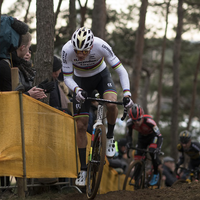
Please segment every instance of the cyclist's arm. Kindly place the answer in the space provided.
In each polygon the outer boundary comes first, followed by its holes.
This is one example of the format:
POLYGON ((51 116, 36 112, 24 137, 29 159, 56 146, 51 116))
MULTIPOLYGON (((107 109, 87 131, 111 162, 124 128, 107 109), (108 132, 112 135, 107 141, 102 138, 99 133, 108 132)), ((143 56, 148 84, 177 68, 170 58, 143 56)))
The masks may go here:
POLYGON ((196 142, 192 142, 192 146, 196 151, 200 152, 200 143, 196 142))
POLYGON ((64 79, 65 84, 69 87, 69 89, 75 92, 76 94, 79 89, 80 89, 77 83, 74 81, 73 76, 73 64, 70 57, 70 51, 67 49, 69 49, 68 44, 69 46, 68 42, 62 49, 61 55, 62 61, 62 68, 64 79))
POLYGON ((157 148, 160 149, 161 149, 161 147, 163 143, 163 138, 161 133, 160 132, 159 128, 158 128, 156 124, 154 127, 153 125, 153 130, 156 135, 158 139, 157 144, 157 148))
POLYGON ((151 118, 148 117, 144 119, 146 119, 146 124, 150 127, 151 127, 153 132, 156 136, 158 140, 157 143, 157 148, 160 149, 161 149, 161 147, 163 143, 163 139, 162 134, 161 134, 159 129, 155 121, 151 118))
POLYGON ((101 51, 104 56, 104 57, 106 61, 112 68, 113 69, 118 73, 120 80, 121 85, 123 90, 124 96, 131 96, 130 89, 130 83, 128 74, 126 70, 118 58, 114 53, 112 50, 112 49, 106 42, 102 40, 102 47, 101 51))
POLYGON ((124 96, 129 96, 129 97, 131 96, 130 89, 130 85, 129 78, 128 74, 126 70, 123 66, 122 64, 116 69, 114 70, 118 73, 120 80, 120 81, 123 91, 124 96))

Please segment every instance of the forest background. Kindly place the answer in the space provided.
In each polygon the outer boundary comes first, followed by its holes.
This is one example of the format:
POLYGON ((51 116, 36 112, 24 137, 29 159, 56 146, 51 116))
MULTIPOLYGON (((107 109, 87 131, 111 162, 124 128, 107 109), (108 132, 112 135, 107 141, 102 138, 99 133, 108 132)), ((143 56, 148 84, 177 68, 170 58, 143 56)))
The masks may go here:
MULTIPOLYGON (((200 124, 199 120, 200 114, 200 96, 198 92, 200 88, 199 80, 200 54, 199 50, 200 44, 199 34, 200 24, 200 0, 126 0, 117 2, 113 0, 22 0, 0 0, 0 14, 6 14, 15 17, 29 25, 31 33, 33 37, 33 56, 34 66, 37 70, 36 83, 47 78, 51 78, 53 55, 55 54, 59 56, 63 45, 70 39, 73 32, 79 27, 85 26, 92 29, 94 35, 103 39, 111 45, 115 53, 120 59, 129 74, 131 85, 132 98, 134 102, 138 103, 144 108, 145 112, 153 116, 159 127, 164 139, 162 149, 165 153, 177 159, 178 155, 176 148, 180 131, 186 129, 192 132, 192 139, 199 141, 200 135, 200 124)), ((122 92, 118 76, 111 70, 110 70, 117 87, 119 100, 122 100, 122 92)), ((120 130, 120 123, 115 134, 117 140, 124 135, 125 130, 123 125, 120 130)), ((134 134, 134 143, 137 143, 137 134, 134 134)))

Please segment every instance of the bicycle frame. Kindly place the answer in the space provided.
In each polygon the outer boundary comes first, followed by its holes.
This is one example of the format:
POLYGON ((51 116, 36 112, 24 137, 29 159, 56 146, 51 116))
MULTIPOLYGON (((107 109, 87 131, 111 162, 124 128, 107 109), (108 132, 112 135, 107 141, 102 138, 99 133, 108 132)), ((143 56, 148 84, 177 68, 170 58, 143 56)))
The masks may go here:
MULTIPOLYGON (((153 173, 152 162, 150 172, 151 173, 147 174, 147 161, 148 159, 151 163, 152 161, 148 156, 147 154, 150 153, 149 151, 145 149, 141 149, 133 147, 129 147, 127 151, 127 155, 129 158, 129 150, 132 149, 142 151, 142 159, 140 160, 136 160, 131 162, 128 169, 124 182, 123 187, 124 191, 128 185, 132 187, 134 188, 132 189, 140 189, 145 188, 152 187, 154 186, 149 186, 149 182, 153 173), (139 182, 135 180, 140 180, 140 182, 139 182), (134 180, 136 182, 131 182, 134 180), (138 177, 137 175, 138 173, 138 177)), ((159 189, 160 187, 160 180, 157 186, 159 189)), ((161 179, 161 172, 159 169, 160 177, 161 179)), ((163 154, 163 152, 159 153, 162 154, 163 154)))
MULTIPOLYGON (((183 167, 179 167, 179 169, 185 170, 186 177, 187 175, 188 177, 187 176, 186 181, 191 182, 195 180, 199 180, 200 179, 199 175, 200 177, 200 167, 196 167, 195 169, 188 169, 183 167)), ((179 173, 177 173, 178 177, 180 177, 179 173)))

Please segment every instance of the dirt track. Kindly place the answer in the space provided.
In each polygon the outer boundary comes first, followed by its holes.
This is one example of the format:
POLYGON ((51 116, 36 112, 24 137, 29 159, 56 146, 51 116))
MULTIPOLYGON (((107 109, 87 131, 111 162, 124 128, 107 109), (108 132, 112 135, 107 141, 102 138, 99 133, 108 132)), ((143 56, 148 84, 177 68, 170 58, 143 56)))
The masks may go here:
MULTIPOLYGON (((146 189, 134 191, 120 191, 110 192, 106 194, 98 195, 96 196, 95 200, 149 200, 199 200, 200 198, 200 183, 193 183, 189 184, 185 183, 180 186, 178 184, 176 187, 168 188, 167 187, 160 189, 156 189, 152 190, 150 189, 146 189)), ((26 197, 27 200, 87 200, 86 194, 81 193, 83 194, 77 192, 77 190, 67 190, 62 192, 51 192, 43 193, 39 195, 35 195, 26 197)), ((0 199, 4 200, 7 199, 18 200, 20 199, 13 195, 6 196, 8 195, 3 195, 0 199)))
MULTIPOLYGON (((189 184, 182 184, 182 186, 177 186, 173 188, 169 188, 155 189, 154 190, 148 189, 139 190, 131 192, 132 191, 120 191, 110 192, 106 194, 96 196, 95 200, 146 200, 174 200, 196 200, 200 199, 200 183, 193 183, 189 184)), ((82 194, 70 194, 65 197, 65 199, 76 200, 87 200, 86 195, 82 194)), ((64 200, 64 198, 59 198, 59 200, 64 200)))

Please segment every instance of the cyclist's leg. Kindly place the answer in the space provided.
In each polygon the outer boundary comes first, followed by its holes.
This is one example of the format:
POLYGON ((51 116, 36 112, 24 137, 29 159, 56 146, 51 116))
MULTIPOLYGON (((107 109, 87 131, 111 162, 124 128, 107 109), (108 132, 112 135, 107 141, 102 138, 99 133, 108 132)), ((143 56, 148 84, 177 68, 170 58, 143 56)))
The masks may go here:
MULTIPOLYGON (((138 133, 138 138, 137 142, 136 147, 140 149, 146 149, 148 145, 148 143, 147 136, 144 136, 140 133, 138 133)), ((134 160, 141 160, 143 152, 142 151, 136 150, 134 156, 134 160)))
POLYGON ((160 178, 159 175, 158 166, 161 165, 161 162, 159 158, 158 154, 154 154, 153 152, 154 152, 157 147, 157 144, 158 140, 157 136, 156 136, 152 134, 150 137, 151 137, 151 139, 149 138, 150 143, 149 147, 149 151, 152 152, 151 154, 150 152, 150 154, 152 161, 154 172, 151 180, 149 184, 152 185, 156 185, 158 182, 160 178))
MULTIPOLYGON (((87 173, 86 156, 87 136, 86 132, 87 130, 89 117, 89 113, 90 101, 87 101, 83 104, 81 106, 81 109, 79 113, 77 113, 77 110, 80 106, 80 105, 76 100, 76 94, 74 93, 73 97, 73 101, 74 117, 76 121, 77 125, 77 131, 76 138, 79 154, 79 158, 81 166, 80 171, 79 175, 78 173, 78 178, 76 179, 75 184, 79 186, 84 186, 85 184, 86 177, 87 173)), ((88 88, 87 82, 88 80, 79 77, 75 77, 75 80, 81 88, 90 94, 92 89, 89 86, 88 88)))
POLYGON ((80 173, 79 171, 78 177, 75 182, 75 184, 79 186, 84 186, 85 184, 86 178, 87 172, 86 174, 87 169, 86 160, 86 155, 87 137, 86 132, 88 121, 88 117, 78 117, 80 118, 76 118, 77 126, 77 130, 76 139, 78 148, 80 164, 81 164, 80 169, 80 173))
MULTIPOLYGON (((106 155, 109 157, 113 157, 115 153, 114 137, 114 133, 113 133, 117 117, 118 113, 118 109, 116 105, 114 104, 107 104, 107 115, 108 129, 107 136, 106 155)), ((98 84, 97 88, 102 97, 105 99, 113 101, 117 101, 117 95, 114 83, 111 77, 110 73, 106 67, 101 73, 101 79, 98 84)))

